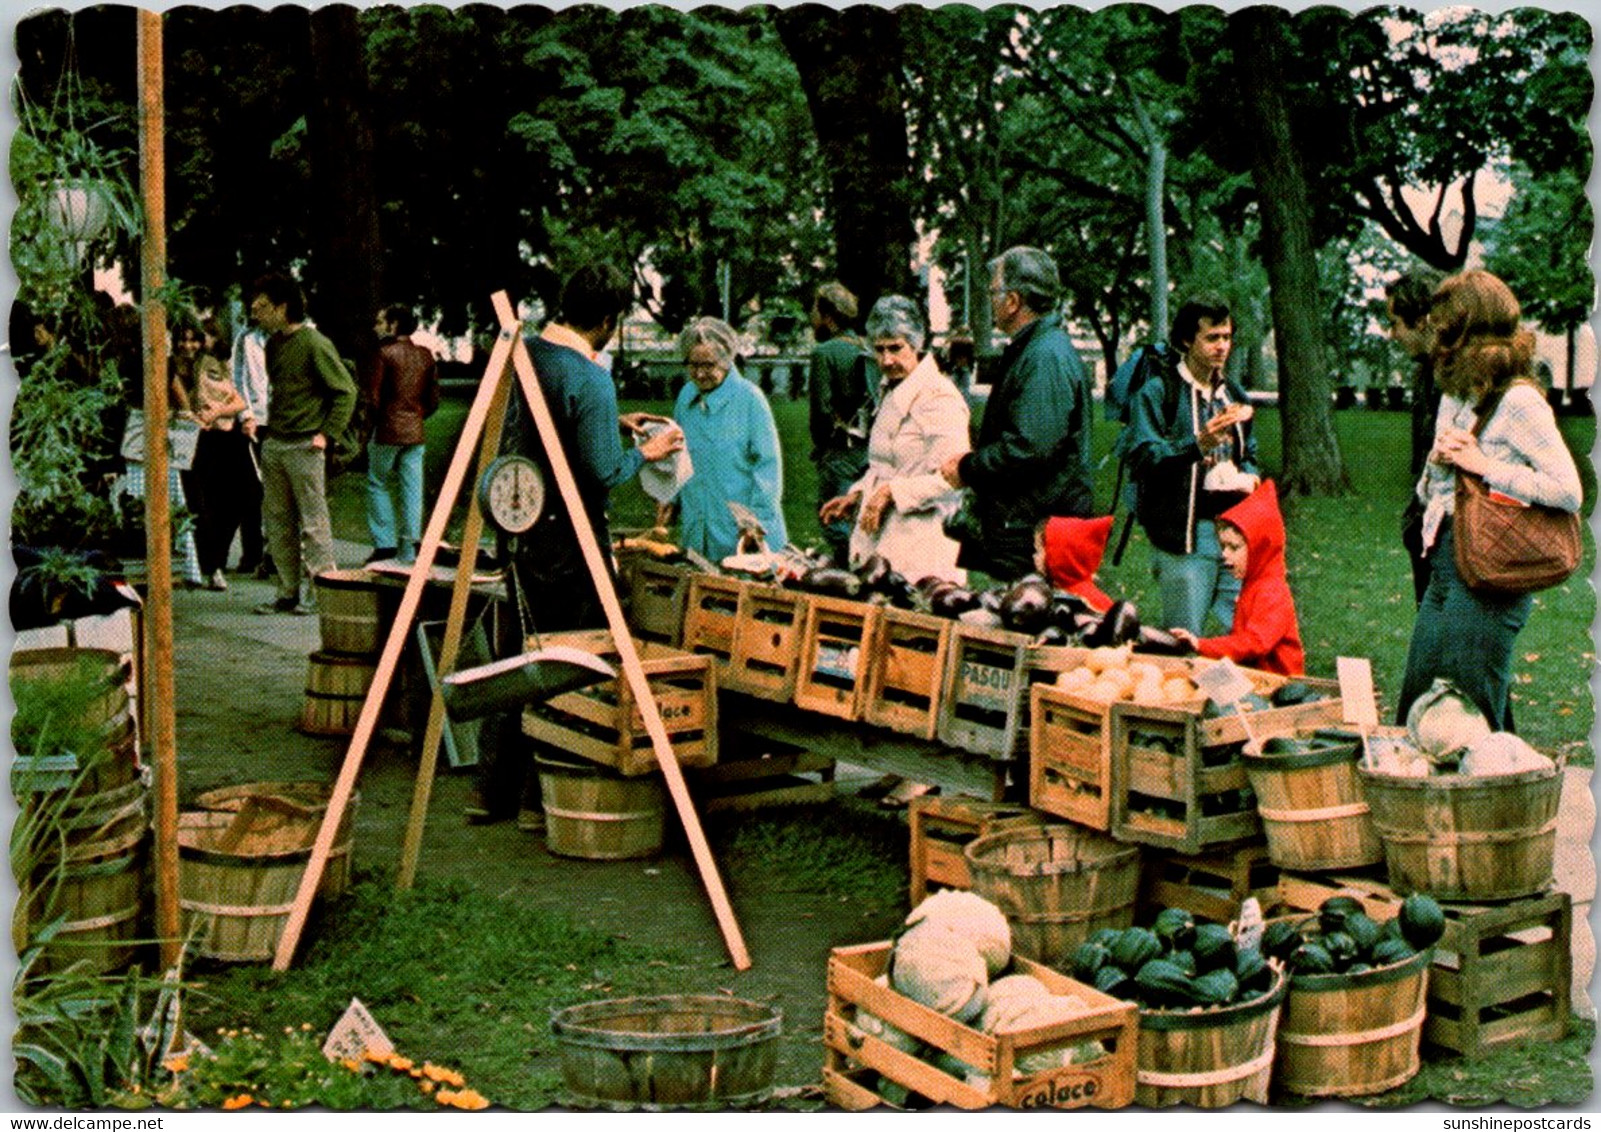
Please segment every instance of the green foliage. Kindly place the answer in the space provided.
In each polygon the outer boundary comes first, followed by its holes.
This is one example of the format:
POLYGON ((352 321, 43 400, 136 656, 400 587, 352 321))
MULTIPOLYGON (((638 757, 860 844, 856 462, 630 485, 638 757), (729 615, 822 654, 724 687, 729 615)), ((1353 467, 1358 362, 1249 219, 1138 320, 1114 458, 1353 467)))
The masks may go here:
POLYGON ((736 823, 718 824, 713 835, 719 859, 733 878, 756 868, 759 862, 784 861, 781 883, 785 891, 827 893, 866 910, 895 907, 903 898, 908 880, 903 862, 905 830, 902 822, 874 811, 852 812, 836 803, 825 807, 792 808, 767 814, 742 814, 736 823))
POLYGON ((17 1062, 15 1085, 18 1096, 29 1105, 91 1108, 131 1104, 157 1077, 158 1034, 147 1040, 139 1032, 149 1000, 156 997, 163 984, 134 971, 118 977, 97 976, 76 967, 53 973, 42 973, 41 958, 49 933, 45 933, 23 953, 13 989, 13 1003, 18 1023, 12 1046, 17 1062))
POLYGON ((1585 191, 1584 175, 1570 168, 1539 176, 1519 165, 1512 175, 1515 194, 1504 215, 1487 227, 1485 267, 1506 281, 1520 300, 1524 314, 1550 333, 1567 333, 1582 325, 1590 316, 1594 300, 1594 279, 1587 260, 1594 229, 1593 212, 1585 191))

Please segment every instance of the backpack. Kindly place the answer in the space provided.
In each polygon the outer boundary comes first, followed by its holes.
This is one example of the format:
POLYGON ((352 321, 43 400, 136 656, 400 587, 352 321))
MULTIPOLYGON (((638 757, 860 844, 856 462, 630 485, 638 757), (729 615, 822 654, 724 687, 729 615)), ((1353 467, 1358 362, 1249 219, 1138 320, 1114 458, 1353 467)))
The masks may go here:
POLYGON ((1123 426, 1112 446, 1111 454, 1119 459, 1112 498, 1114 509, 1120 500, 1127 509, 1124 525, 1113 553, 1113 565, 1120 564, 1134 524, 1133 517, 1137 499, 1137 486, 1131 474, 1125 479, 1132 440, 1131 419, 1132 407, 1144 386, 1153 379, 1163 382, 1163 420, 1171 421, 1178 408, 1180 385, 1177 375, 1177 355, 1167 343, 1157 342, 1138 346, 1108 381, 1105 396, 1105 419, 1119 421, 1123 426))

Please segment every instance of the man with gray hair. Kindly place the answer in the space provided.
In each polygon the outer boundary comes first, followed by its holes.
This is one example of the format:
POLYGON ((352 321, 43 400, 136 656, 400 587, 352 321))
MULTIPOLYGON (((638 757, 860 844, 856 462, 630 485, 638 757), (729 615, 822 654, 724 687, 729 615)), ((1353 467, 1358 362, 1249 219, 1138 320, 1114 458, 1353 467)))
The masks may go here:
MULTIPOLYGON (((819 505, 838 496, 867 470, 867 437, 879 376, 866 342, 852 331, 858 315, 858 297, 836 280, 817 287, 809 315, 817 346, 811 358, 808 380, 813 461, 818 471, 819 505)), ((825 523, 823 534, 836 564, 843 566, 847 558, 852 524, 846 519, 825 523)))
POLYGON ((1011 338, 1002 356, 1003 374, 990 393, 975 449, 945 462, 940 471, 952 486, 971 488, 976 529, 964 531, 961 567, 981 570, 1000 580, 1013 580, 1033 570, 1035 525, 1051 516, 1091 517, 1094 513, 1091 449, 1092 393, 1088 376, 1055 310, 1060 288, 1058 269, 1049 254, 1033 247, 1017 246, 990 262, 990 301, 996 328, 1011 338))

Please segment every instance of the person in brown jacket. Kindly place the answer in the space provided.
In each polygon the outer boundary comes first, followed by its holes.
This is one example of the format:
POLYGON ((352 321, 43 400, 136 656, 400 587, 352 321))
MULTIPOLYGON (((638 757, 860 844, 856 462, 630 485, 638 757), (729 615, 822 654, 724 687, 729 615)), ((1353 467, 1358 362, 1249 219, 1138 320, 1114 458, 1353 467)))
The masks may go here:
POLYGON ((375 549, 368 562, 394 558, 403 563, 413 562, 421 535, 426 418, 437 409, 440 397, 436 361, 432 352, 410 340, 418 325, 414 313, 404 305, 390 305, 377 312, 374 329, 381 341, 364 374, 362 391, 373 431, 368 445, 367 518, 375 549), (397 529, 395 498, 398 486, 399 524, 397 529))

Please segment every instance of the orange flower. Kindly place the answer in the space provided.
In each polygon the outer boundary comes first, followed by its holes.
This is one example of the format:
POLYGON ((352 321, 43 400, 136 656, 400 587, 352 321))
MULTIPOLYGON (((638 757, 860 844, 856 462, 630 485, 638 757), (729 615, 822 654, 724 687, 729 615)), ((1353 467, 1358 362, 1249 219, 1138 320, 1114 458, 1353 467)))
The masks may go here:
POLYGON ((455 1091, 440 1089, 436 1095, 436 1101, 445 1105, 467 1111, 477 1111, 489 1107, 489 1101, 474 1090, 470 1089, 455 1091))
POLYGON ((364 1049, 362 1057, 366 1060, 377 1063, 384 1064, 392 1054, 387 1052, 381 1051, 373 1047, 368 1047, 364 1049))
POLYGON ((344 1068, 353 1073, 359 1072, 361 1068, 361 1063, 354 1059, 350 1058, 343 1058, 340 1063, 344 1068))
POLYGON ((227 1111, 232 1111, 241 1109, 246 1107, 253 1103, 254 1099, 250 1094, 242 1093, 228 1099, 224 1101, 221 1107, 227 1111))
POLYGON ((189 1055, 186 1053, 171 1058, 163 1062, 163 1068, 175 1074, 186 1071, 189 1067, 189 1055))
POLYGON ((466 1083, 462 1074, 449 1068, 425 1062, 422 1068, 423 1075, 433 1081, 460 1087, 466 1083))
POLYGON ((391 1054, 387 1059, 387 1064, 393 1069, 400 1071, 409 1071, 413 1066, 413 1061, 397 1054, 391 1054))
POLYGON ((436 1086, 434 1082, 430 1080, 424 1080, 419 1083, 420 1090, 425 1094, 432 1094, 436 1086))

